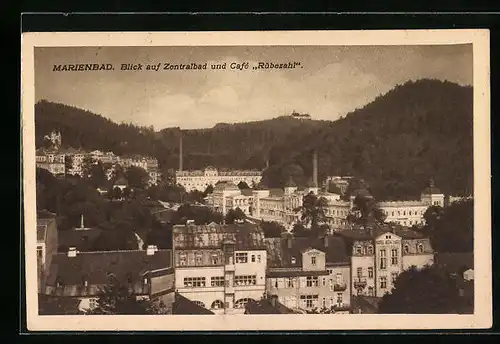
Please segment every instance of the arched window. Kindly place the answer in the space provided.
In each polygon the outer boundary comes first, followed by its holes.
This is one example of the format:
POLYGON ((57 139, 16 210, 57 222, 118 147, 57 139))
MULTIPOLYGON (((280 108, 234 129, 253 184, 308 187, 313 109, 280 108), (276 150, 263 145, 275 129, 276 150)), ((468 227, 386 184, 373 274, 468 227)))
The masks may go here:
POLYGON ((367 254, 369 255, 373 255, 373 246, 371 245, 370 244, 367 248, 367 254))
POLYGON ((424 249, 423 245, 424 244, 420 243, 417 245, 417 249, 418 253, 422 253, 424 249))
POLYGON ((183 266, 186 265, 187 259, 187 254, 185 253, 180 253, 179 256, 179 265, 183 266))
POLYGON ((235 303, 235 308, 240 308, 238 309, 245 308, 245 307, 248 301, 252 300, 254 299, 248 298, 244 298, 237 300, 235 303))
POLYGON ((220 300, 216 300, 212 303, 211 308, 212 309, 220 309, 224 308, 224 304, 223 301, 220 300))
POLYGON ((196 300, 192 302, 196 303, 195 304, 201 307, 205 308, 205 304, 203 302, 196 300))
POLYGON ((409 253, 409 246, 410 245, 406 244, 404 246, 404 253, 407 254, 409 253))
POLYGON ((355 249, 355 253, 359 255, 363 254, 362 253, 362 249, 361 245, 357 245, 355 249))

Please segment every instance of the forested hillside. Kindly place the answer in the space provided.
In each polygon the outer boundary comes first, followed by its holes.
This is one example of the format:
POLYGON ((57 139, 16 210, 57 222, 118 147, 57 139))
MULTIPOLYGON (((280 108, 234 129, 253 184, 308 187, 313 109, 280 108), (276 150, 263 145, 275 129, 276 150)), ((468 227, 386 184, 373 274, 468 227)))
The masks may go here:
MULTIPOLYGON (((303 184, 311 177, 311 150, 318 149, 320 181, 325 175, 352 175, 360 177, 366 181, 377 198, 416 198, 431 177, 446 194, 467 194, 472 192, 472 162, 473 142, 472 137, 473 101, 472 88, 435 80, 408 81, 379 97, 363 108, 356 110, 337 121, 325 121, 305 120, 284 116, 264 121, 234 124, 220 124, 208 129, 183 131, 184 169, 198 169, 210 164, 222 168, 263 168, 269 158, 270 167, 264 173, 265 183, 271 187, 281 186, 291 173, 298 184, 303 184)), ((116 124, 100 116, 72 107, 43 101, 36 105, 36 124, 37 146, 42 145, 44 135, 55 129, 61 130, 64 144, 78 148, 111 150, 118 154, 130 153, 149 154, 156 156, 163 168, 174 168, 178 167, 179 128, 168 128, 159 132, 127 124, 116 124)))

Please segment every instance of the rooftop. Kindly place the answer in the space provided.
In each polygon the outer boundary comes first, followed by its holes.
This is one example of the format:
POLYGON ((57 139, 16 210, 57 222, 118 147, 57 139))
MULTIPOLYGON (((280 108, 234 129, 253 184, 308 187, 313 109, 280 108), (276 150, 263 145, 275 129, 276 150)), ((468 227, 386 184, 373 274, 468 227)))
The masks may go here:
POLYGON ((84 229, 73 229, 69 230, 59 231, 58 236, 58 241, 59 247, 66 249, 70 247, 75 247, 81 251, 89 251, 92 246, 94 241, 99 237, 102 232, 101 228, 86 228, 84 229))
POLYGON ((78 252, 75 257, 68 257, 68 253, 59 253, 54 255, 47 280, 47 285, 54 286, 59 282, 66 286, 82 285, 85 279, 89 285, 106 285, 109 281, 110 273, 119 281, 125 282, 130 280, 142 282, 144 273, 162 269, 168 269, 172 267, 171 250, 158 250, 152 255, 148 256, 146 251, 142 250, 132 250, 128 251, 78 252))
POLYGON ((259 225, 251 224, 246 222, 234 224, 222 225, 213 223, 208 225, 176 225, 173 229, 173 240, 175 249, 201 249, 206 248, 221 247, 224 240, 231 240, 235 242, 236 250, 256 250, 265 249, 264 236, 262 229, 259 225))
POLYGON ((178 293, 175 293, 175 300, 172 307, 172 314, 177 315, 213 315, 214 313, 190 300, 178 293))
POLYGON ((37 221, 37 241, 45 241, 47 227, 52 224, 56 226, 56 222, 55 218, 38 218, 37 221))
POLYGON ((368 229, 363 229, 362 227, 353 229, 349 229, 338 231, 334 234, 348 239, 357 240, 369 240, 374 239, 379 236, 390 231, 403 239, 422 239, 426 237, 420 233, 399 225, 387 225, 389 224, 381 226, 377 224, 374 228, 368 229))
POLYGON ((308 249, 316 249, 326 253, 326 264, 345 264, 349 263, 349 258, 344 241, 341 238, 329 235, 326 240, 328 245, 325 247, 325 238, 319 238, 313 239, 301 237, 295 238, 290 237, 276 238, 266 238, 266 243, 268 255, 268 267, 283 268, 298 268, 302 266, 302 253, 308 249), (288 245, 288 240, 292 240, 290 249, 288 245), (292 264, 291 257, 295 258, 295 264, 292 264))
POLYGON ((295 314, 296 312, 290 309, 282 304, 277 300, 273 301, 267 299, 257 300, 250 299, 247 303, 245 309, 245 314, 295 314))

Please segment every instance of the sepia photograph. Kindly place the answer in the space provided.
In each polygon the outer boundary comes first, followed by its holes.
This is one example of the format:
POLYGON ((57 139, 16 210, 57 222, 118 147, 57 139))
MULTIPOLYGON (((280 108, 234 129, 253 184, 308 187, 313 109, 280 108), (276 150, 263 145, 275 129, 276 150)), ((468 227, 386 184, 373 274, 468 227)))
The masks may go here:
POLYGON ((485 328, 491 326, 491 258, 489 65, 488 30, 404 30, 398 31, 183 33, 32 33, 23 35, 22 93, 25 266, 28 327, 33 330, 215 330, 394 329, 485 328))

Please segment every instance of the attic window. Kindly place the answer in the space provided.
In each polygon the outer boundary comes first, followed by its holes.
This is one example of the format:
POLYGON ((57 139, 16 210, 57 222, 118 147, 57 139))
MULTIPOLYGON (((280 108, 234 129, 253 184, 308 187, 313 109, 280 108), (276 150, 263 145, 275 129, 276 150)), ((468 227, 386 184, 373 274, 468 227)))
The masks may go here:
POLYGON ((291 257, 291 264, 296 264, 296 258, 295 257, 291 257))
POLYGON ((423 251, 423 244, 421 243, 420 242, 417 246, 417 251, 420 253, 424 252, 423 251))

